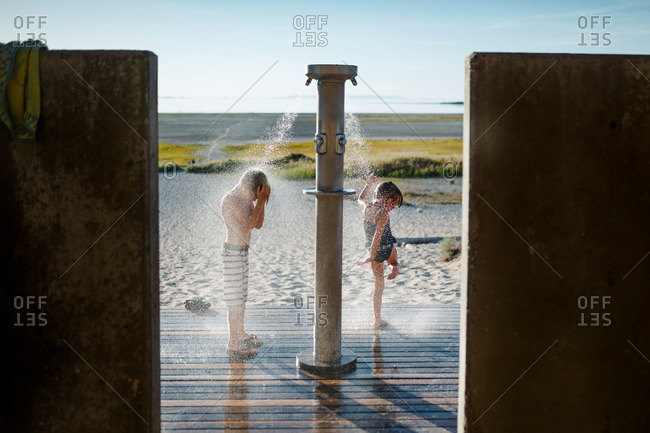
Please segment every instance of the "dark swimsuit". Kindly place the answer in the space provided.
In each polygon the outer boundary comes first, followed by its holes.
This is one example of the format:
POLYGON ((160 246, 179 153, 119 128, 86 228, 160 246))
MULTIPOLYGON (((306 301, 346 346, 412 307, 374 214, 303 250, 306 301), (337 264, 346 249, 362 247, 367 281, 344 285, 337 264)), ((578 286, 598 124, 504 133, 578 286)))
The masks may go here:
MULTIPOLYGON (((390 256, 393 248, 396 244, 396 238, 392 235, 390 227, 390 221, 387 221, 386 225, 382 234, 380 241, 380 245, 374 260, 380 263, 387 260, 390 256)), ((366 248, 370 248, 377 228, 376 224, 368 221, 364 219, 363 222, 364 230, 366 238, 366 248)))

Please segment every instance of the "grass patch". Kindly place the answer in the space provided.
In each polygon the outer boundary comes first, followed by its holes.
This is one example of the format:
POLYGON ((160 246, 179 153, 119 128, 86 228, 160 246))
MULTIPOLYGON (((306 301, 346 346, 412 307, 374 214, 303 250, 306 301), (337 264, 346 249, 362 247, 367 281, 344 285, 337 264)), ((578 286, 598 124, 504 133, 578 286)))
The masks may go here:
POLYGON ((203 161, 204 157, 197 153, 205 148, 205 145, 177 145, 161 142, 159 142, 158 148, 159 156, 158 161, 159 171, 162 171, 165 164, 170 162, 174 164, 178 167, 186 167, 190 161, 194 160, 198 162, 203 161))
MULTIPOLYGON (((348 177, 358 176, 355 160, 361 153, 374 161, 372 169, 379 177, 410 178, 438 177, 462 174, 462 139, 457 139, 430 140, 368 140, 368 146, 362 149, 356 148, 347 152, 345 172, 348 177)), ((188 161, 197 157, 196 153, 204 146, 178 146, 160 143, 160 165, 169 160, 193 173, 220 173, 230 171, 240 171, 248 166, 253 166, 259 164, 259 155, 265 150, 258 145, 252 144, 236 146, 228 146, 220 149, 228 154, 228 159, 206 162, 201 162, 187 166, 188 161)), ((274 159, 272 154, 268 165, 282 177, 292 179, 313 179, 315 175, 315 152, 313 142, 297 142, 279 146, 274 159)), ((430 196, 426 198, 426 202, 455 202, 457 197, 430 196)))
POLYGON ((417 157, 435 159, 441 159, 445 157, 458 159, 462 158, 462 139, 433 139, 431 140, 368 140, 371 149, 370 153, 374 158, 378 162, 400 158, 404 158, 417 157))
POLYGON ((461 250, 461 246, 459 241, 454 237, 448 237, 440 241, 441 257, 445 262, 450 261, 460 254, 461 250))
POLYGON ((397 180, 396 182, 402 191, 404 199, 404 204, 408 206, 411 205, 417 205, 424 206, 434 204, 460 204, 462 199, 462 191, 457 191, 450 193, 445 193, 440 191, 436 191, 432 194, 422 193, 415 193, 404 191, 405 187, 397 180))
POLYGON ((315 179, 315 169, 314 164, 298 163, 291 163, 279 171, 280 176, 289 179, 315 179))
MULTIPOLYGON (((313 179, 315 176, 315 170, 314 159, 301 154, 292 153, 283 157, 270 161, 269 166, 276 170, 280 176, 291 179, 313 179)), ((251 166, 255 165, 255 161, 248 159, 228 158, 225 159, 189 165, 186 170, 189 173, 218 173, 239 171, 243 171, 251 166)))
POLYGON ((293 179, 311 179, 315 178, 315 160, 312 158, 302 154, 292 153, 284 157, 271 161, 270 165, 278 169, 278 174, 284 178, 293 179))
POLYGON ((191 173, 217 173, 237 171, 241 171, 247 164, 246 162, 234 159, 226 159, 222 160, 212 161, 205 163, 199 163, 190 165, 186 168, 186 172, 191 173))
MULTIPOLYGON (((367 151, 369 156, 376 160, 387 160, 402 157, 421 157, 430 158, 446 156, 453 157, 460 159, 462 155, 462 139, 454 139, 406 140, 390 140, 367 140, 367 151)), ((310 141, 308 142, 296 142, 287 144, 277 151, 280 153, 291 153, 302 154, 311 157, 315 157, 314 143, 310 141)), ((242 159, 249 158, 253 158, 256 150, 259 146, 252 144, 248 144, 237 146, 228 146, 221 149, 223 151, 228 153, 229 157, 242 159)))
POLYGON ((295 153, 290 154, 275 160, 271 161, 271 165, 280 167, 284 167, 291 164, 298 163, 305 163, 314 164, 315 160, 314 159, 303 154, 295 153))
POLYGON ((446 174, 449 176, 457 176, 462 175, 462 162, 458 161, 434 159, 421 157, 412 157, 410 158, 399 158, 391 160, 378 162, 374 168, 375 174, 380 177, 394 177, 398 178, 411 177, 442 177, 446 174))

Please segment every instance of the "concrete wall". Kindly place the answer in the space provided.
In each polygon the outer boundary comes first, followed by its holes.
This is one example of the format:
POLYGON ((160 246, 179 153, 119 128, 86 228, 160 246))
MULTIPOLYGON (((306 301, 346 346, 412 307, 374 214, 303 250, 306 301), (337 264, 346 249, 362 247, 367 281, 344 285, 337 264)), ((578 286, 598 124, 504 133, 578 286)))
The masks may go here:
POLYGON ((463 241, 465 266, 461 339, 461 404, 459 408, 459 432, 650 432, 650 289, 650 255, 650 152, 650 56, 561 55, 557 54, 477 54, 467 58, 464 151, 463 241))
POLYGON ((160 431, 159 380, 157 126, 157 56, 148 52, 121 51, 43 51, 40 60, 42 112, 37 141, 26 143, 13 141, 6 127, 0 127, 0 157, 1 231, 0 304, 2 377, 0 391, 4 395, 0 420, 0 432, 58 431, 63 432, 151 432, 160 431))

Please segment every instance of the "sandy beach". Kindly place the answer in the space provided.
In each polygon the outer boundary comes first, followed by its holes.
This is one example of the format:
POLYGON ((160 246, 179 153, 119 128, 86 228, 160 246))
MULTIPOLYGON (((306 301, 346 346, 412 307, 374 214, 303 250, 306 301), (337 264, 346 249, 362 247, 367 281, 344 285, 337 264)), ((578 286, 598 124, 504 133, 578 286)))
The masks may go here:
MULTIPOLYGON (((180 308, 186 300, 199 297, 211 304, 213 309, 223 309, 220 253, 226 230, 219 209, 221 198, 237 183, 238 177, 233 175, 210 175, 177 173, 173 176, 160 174, 160 280, 162 308, 180 308)), ((283 180, 270 176, 272 195, 267 208, 264 228, 253 232, 250 254, 249 306, 293 306, 313 296, 314 272, 314 228, 315 206, 314 198, 303 194, 302 189, 313 187, 313 181, 283 180)), ((460 299, 460 258, 445 262, 441 260, 439 243, 398 246, 401 273, 394 281, 387 281, 384 293, 384 303, 401 304, 457 303, 460 299)), ((355 262, 364 255, 364 239, 359 208, 355 200, 344 200, 343 236, 343 298, 346 305, 370 304, 373 287, 373 280, 369 266, 356 266, 355 262)), ((461 212, 459 203, 450 205, 404 206, 391 212, 391 225, 396 238, 461 236, 461 212)), ((445 179, 430 179, 427 186, 432 189, 460 188, 460 178, 451 187, 445 179)), ((362 183, 347 179, 345 187, 360 191, 362 183)))

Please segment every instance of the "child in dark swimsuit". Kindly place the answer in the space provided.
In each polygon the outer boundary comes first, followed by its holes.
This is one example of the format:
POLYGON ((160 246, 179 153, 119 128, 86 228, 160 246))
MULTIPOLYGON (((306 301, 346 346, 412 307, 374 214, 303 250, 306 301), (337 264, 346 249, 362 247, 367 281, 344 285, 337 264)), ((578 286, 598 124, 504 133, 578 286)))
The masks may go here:
POLYGON ((397 259, 396 240, 391 232, 388 214, 393 209, 402 205, 403 199, 400 189, 392 182, 380 182, 374 190, 374 199, 366 202, 371 186, 378 180, 372 172, 368 178, 365 186, 358 199, 358 203, 362 207, 364 231, 366 238, 366 247, 369 251, 365 258, 357 262, 358 266, 370 262, 375 281, 373 297, 374 327, 379 328, 387 327, 387 322, 381 319, 381 308, 384 285, 384 266, 382 262, 386 261, 391 272, 387 277, 388 281, 394 279, 399 272, 397 259))

